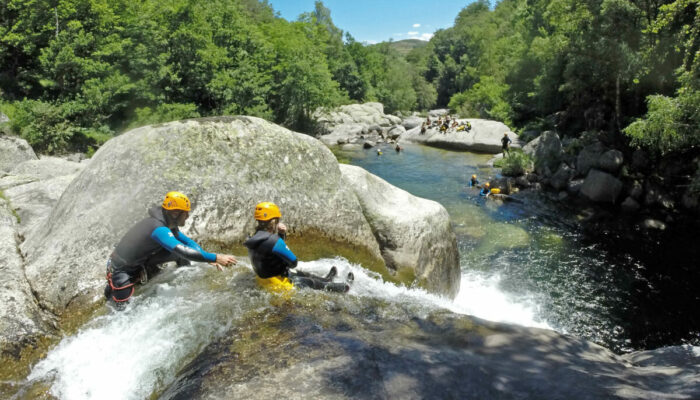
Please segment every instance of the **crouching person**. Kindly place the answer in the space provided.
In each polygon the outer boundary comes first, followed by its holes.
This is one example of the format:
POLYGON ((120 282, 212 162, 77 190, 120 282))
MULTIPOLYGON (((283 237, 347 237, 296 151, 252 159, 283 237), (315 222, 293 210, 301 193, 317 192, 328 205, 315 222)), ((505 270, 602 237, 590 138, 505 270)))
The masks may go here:
POLYGON ((110 256, 107 263, 107 284, 105 288, 105 298, 114 301, 120 310, 134 293, 134 286, 139 283, 144 283, 160 271, 159 265, 174 260, 178 266, 189 265, 190 261, 207 262, 222 270, 222 266, 234 264, 238 261, 231 255, 209 253, 178 229, 185 224, 191 209, 190 201, 187 196, 179 192, 172 191, 167 193, 161 206, 156 206, 148 210, 149 216, 136 224, 125 234, 110 256))

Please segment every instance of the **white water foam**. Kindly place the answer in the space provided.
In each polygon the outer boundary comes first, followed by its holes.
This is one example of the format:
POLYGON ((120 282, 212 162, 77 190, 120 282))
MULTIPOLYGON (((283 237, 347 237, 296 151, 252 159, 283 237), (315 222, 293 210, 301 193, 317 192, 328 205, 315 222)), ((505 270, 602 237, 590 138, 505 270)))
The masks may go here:
POLYGON ((334 264, 338 269, 338 276, 343 277, 350 271, 355 275, 355 282, 351 287, 350 294, 386 299, 390 301, 409 302, 425 305, 430 304, 434 307, 447 309, 456 313, 475 316, 490 321, 510 323, 530 327, 553 329, 546 322, 539 320, 536 316, 538 307, 535 301, 527 296, 514 297, 504 292, 499 288, 500 275, 488 276, 484 273, 476 271, 462 274, 460 290, 454 301, 427 292, 419 288, 409 288, 381 280, 373 273, 342 258, 324 259, 298 265, 300 269, 318 274, 323 276, 334 264))
POLYGON ((91 321, 74 336, 66 338, 33 368, 28 380, 52 380, 50 394, 60 399, 147 399, 156 388, 172 381, 183 359, 194 356, 202 347, 227 330, 226 322, 219 318, 222 296, 195 290, 183 281, 202 280, 203 270, 195 267, 187 267, 168 272, 177 275, 172 283, 151 283, 154 293, 135 297, 124 312, 113 311, 91 321))

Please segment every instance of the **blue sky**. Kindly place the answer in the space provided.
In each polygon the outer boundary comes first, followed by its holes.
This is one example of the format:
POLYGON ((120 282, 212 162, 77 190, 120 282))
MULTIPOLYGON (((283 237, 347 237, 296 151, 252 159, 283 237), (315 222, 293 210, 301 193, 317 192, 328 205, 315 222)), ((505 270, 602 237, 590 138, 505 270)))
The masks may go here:
MULTIPOLYGON (((393 37, 395 41, 412 38, 428 40, 436 30, 451 27, 458 12, 469 4, 472 0, 323 0, 324 5, 331 10, 331 17, 335 25, 345 32, 349 32, 357 41, 371 44, 386 41, 393 37)), ((296 20, 301 13, 313 11, 315 0, 268 0, 274 9, 279 12, 280 16, 291 21, 296 20)))

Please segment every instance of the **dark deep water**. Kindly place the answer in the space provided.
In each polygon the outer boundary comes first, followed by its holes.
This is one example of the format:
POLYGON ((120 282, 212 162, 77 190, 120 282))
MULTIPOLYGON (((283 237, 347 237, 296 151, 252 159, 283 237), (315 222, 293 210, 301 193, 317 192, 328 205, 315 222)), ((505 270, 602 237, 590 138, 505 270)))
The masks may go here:
POLYGON ((591 340, 619 352, 653 348, 684 343, 700 345, 700 257, 696 237, 698 221, 689 221, 683 226, 663 232, 648 233, 615 227, 632 224, 612 213, 602 222, 582 222, 581 210, 570 204, 554 200, 546 193, 527 191, 514 196, 518 201, 499 203, 481 198, 475 190, 465 187, 468 176, 476 173, 480 179, 496 176, 497 171, 484 165, 491 156, 461 152, 453 152, 416 145, 405 145, 405 152, 397 153, 387 146, 379 157, 375 149, 346 151, 338 150, 336 154, 413 194, 440 202, 449 212, 457 235, 463 274, 477 274, 484 278, 497 277, 499 288, 513 298, 524 297, 536 304, 536 317, 558 330, 591 340))

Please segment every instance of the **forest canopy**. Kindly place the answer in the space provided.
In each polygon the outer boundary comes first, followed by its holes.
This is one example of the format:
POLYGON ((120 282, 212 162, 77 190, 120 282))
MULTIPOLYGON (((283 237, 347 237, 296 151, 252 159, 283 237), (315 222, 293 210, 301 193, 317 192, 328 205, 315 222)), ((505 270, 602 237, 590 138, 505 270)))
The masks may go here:
POLYGON ((380 101, 388 113, 447 107, 461 116, 502 120, 516 129, 556 129, 565 135, 576 136, 585 131, 604 131, 659 155, 700 145, 699 38, 698 0, 504 0, 494 4, 481 0, 469 4, 456 17, 453 27, 438 31, 427 45, 399 51, 391 42, 365 46, 334 25, 330 10, 317 1, 315 9, 290 22, 279 17, 265 0, 158 1, 90 0, 10 0, 0 3, 0 108, 12 121, 3 130, 24 137, 39 152, 89 151, 118 133, 135 126, 178 119, 227 114, 255 115, 303 132, 313 133, 312 112, 317 108, 357 102, 380 101))

